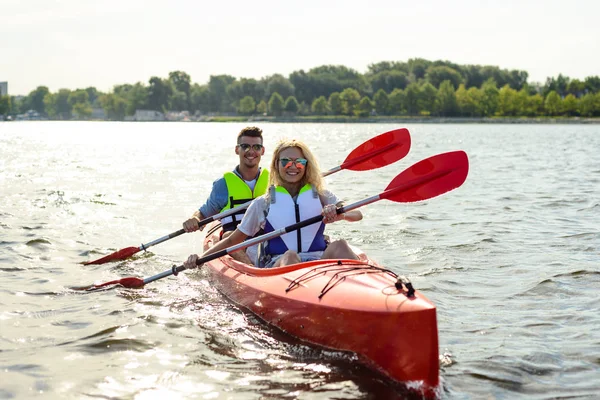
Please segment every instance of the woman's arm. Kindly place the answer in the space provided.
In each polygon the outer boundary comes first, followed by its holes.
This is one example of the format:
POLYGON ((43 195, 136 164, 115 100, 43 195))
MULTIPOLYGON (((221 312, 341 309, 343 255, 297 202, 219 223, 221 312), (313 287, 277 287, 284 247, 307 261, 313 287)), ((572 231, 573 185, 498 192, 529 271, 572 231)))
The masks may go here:
POLYGON ((213 246, 204 252, 201 257, 205 257, 209 255, 213 254, 219 251, 238 244, 243 242, 248 236, 242 232, 237 228, 233 233, 217 243, 213 246))
POLYGON ((248 236, 242 232, 237 228, 233 233, 226 238, 220 241, 216 244, 204 252, 200 257, 196 254, 191 254, 188 258, 184 263, 185 268, 189 269, 198 267, 196 263, 199 258, 203 258, 207 256, 215 253, 219 251, 238 244, 243 242, 248 236))
POLYGON ((359 210, 352 210, 345 213, 342 213, 342 219, 349 222, 354 222, 362 220, 363 216, 361 211, 359 210))
POLYGON ((343 206, 343 202, 339 202, 336 204, 331 204, 325 205, 323 209, 322 214, 325 218, 323 220, 325 224, 336 222, 341 220, 345 220, 349 222, 353 222, 358 221, 362 219, 362 213, 358 210, 352 210, 345 213, 337 213, 337 209, 343 206))

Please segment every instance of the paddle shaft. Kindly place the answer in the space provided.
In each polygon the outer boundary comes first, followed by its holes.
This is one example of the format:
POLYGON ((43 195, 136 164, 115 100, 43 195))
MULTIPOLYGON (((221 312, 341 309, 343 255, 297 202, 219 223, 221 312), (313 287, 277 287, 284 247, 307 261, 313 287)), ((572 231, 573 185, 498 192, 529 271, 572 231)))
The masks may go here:
MULTIPOLYGON (((251 203, 251 201, 234 208, 225 211, 210 217, 205 218, 198 222, 198 228, 202 227, 216 220, 219 220, 228 216, 238 213, 243 210, 247 209, 251 203)), ((157 239, 146 244, 141 244, 140 250, 144 250, 150 247, 158 244, 186 233, 185 229, 181 229, 177 231, 170 234, 157 239)))
MULTIPOLYGON (((390 164, 406 156, 410 148, 410 135, 407 129, 403 128, 386 132, 370 139, 360 145, 351 152, 341 165, 333 168, 323 173, 322 176, 327 176, 344 169, 358 171, 362 171, 379 168, 390 164)), ((131 247, 125 248, 96 260, 82 263, 85 265, 96 264, 101 264, 112 261, 125 259, 135 254, 140 251, 161 243, 186 233, 184 229, 179 230, 137 247, 131 247)), ((234 214, 238 214, 249 206, 250 202, 245 203, 245 204, 204 219, 198 222, 198 227, 201 228, 211 222, 234 214)))
MULTIPOLYGON (((383 199, 399 202, 410 202, 421 201, 441 195, 462 185, 466 179, 469 167, 467 154, 462 151, 456 151, 437 155, 423 160, 410 167, 395 177, 382 193, 340 208, 335 211, 339 214, 347 212, 383 199)), ((195 264, 199 265, 253 245, 318 222, 322 221, 323 215, 317 215, 308 219, 246 241, 198 259, 195 264)), ((171 275, 176 275, 187 268, 181 265, 154 276, 144 279, 130 277, 108 282, 98 285, 91 285, 72 289, 79 290, 93 290, 113 284, 118 284, 131 288, 140 288, 146 284, 171 275)))
MULTIPOLYGON (((370 151, 346 161, 340 165, 322 173, 322 176, 325 177, 342 170, 351 168, 356 165, 376 157, 392 151, 397 147, 402 145, 405 143, 394 141, 389 144, 377 147, 370 151)), ((237 207, 204 219, 198 222, 198 227, 200 228, 216 220, 218 220, 237 213, 248 208, 251 202, 247 202, 237 207)), ((187 232, 183 229, 164 236, 148 243, 141 245, 140 250, 144 250, 150 247, 181 235, 187 232)), ((380 135, 381 137, 388 133, 380 135)))
MULTIPOLYGON (((363 154, 362 156, 356 157, 348 161, 346 161, 342 164, 322 173, 322 176, 325 177, 345 169, 351 168, 351 167, 383 154, 392 151, 395 147, 403 145, 397 142, 393 142, 383 146, 378 147, 373 150, 363 154)), ((251 202, 247 202, 237 207, 204 219, 198 222, 198 226, 202 227, 215 220, 219 220, 226 217, 248 208, 251 202)), ((178 236, 186 232, 182 229, 143 245, 140 249, 144 249, 178 236)))
MULTIPOLYGON (((227 248, 201 258, 196 261, 196 265, 199 266, 205 263, 259 243, 281 236, 285 234, 319 222, 323 220, 323 215, 318 215, 313 217, 254 238, 249 239, 239 244, 227 248)), ((438 171, 440 172, 417 178, 376 195, 370 197, 340 208, 335 211, 339 214, 344 213, 364 206, 394 195, 395 193, 405 191, 429 181, 440 178, 449 173, 449 171, 438 171)), ((187 269, 182 265, 150 277, 144 279, 144 285, 171 275, 175 275, 187 269)))

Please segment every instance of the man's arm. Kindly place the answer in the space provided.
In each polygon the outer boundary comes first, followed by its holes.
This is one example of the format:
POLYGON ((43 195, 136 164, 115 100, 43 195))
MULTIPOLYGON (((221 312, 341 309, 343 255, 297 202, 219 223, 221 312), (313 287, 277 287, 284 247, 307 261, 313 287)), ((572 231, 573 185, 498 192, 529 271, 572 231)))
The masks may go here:
POLYGON ((193 232, 199 229, 204 228, 199 226, 199 222, 205 218, 199 209, 187 220, 183 222, 183 229, 187 232, 193 232))
POLYGON ((187 220, 183 224, 183 229, 187 232, 193 232, 199 229, 202 231, 203 227, 199 227, 198 223, 202 220, 217 214, 227 205, 228 201, 227 197, 228 195, 228 189, 224 178, 220 178, 213 182, 212 190, 204 205, 198 210, 187 220))

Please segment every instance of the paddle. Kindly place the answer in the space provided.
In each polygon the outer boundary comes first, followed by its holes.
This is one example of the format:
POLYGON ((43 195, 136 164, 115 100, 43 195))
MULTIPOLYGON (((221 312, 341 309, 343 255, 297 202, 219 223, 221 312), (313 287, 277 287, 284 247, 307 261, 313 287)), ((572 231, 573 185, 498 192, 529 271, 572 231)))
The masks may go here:
MULTIPOLYGON (((458 187, 465 181, 468 173, 468 157, 464 151, 456 151, 441 154, 425 159, 413 165, 395 177, 382 193, 337 209, 337 213, 343 213, 383 199, 405 203, 426 200, 445 193, 458 187)), ((280 236, 284 234, 321 221, 324 216, 319 215, 263 235, 250 239, 197 260, 197 265, 201 265, 207 262, 264 241, 280 236)), ((151 277, 143 279, 134 277, 128 277, 100 284, 94 284, 82 287, 73 287, 72 290, 94 290, 111 285, 119 284, 127 288, 140 288, 149 283, 171 275, 176 275, 187 268, 181 265, 151 277)))
MULTIPOLYGON (((409 153, 411 143, 409 131, 405 128, 401 128, 384 133, 372 138, 360 145, 352 151, 341 165, 333 168, 323 173, 324 177, 344 169, 356 171, 363 171, 378 168, 389 165, 405 157, 409 153)), ((129 247, 121 249, 113 253, 96 260, 82 263, 83 265, 100 264, 125 259, 141 251, 185 233, 184 228, 138 247, 129 247)), ((240 212, 248 207, 250 202, 204 219, 198 222, 198 226, 202 227, 212 222, 240 212)))

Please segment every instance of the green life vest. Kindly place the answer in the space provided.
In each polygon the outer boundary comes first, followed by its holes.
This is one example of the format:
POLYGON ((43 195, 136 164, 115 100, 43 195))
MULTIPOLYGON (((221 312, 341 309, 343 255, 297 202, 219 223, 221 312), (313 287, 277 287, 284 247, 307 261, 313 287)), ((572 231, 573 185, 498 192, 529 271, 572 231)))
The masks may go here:
MULTIPOLYGON (((260 174, 257 180, 253 192, 250 188, 238 175, 232 172, 225 172, 224 177, 228 191, 228 202, 221 212, 234 208, 253 200, 253 199, 266 193, 268 187, 269 177, 269 171, 262 168, 260 174)), ((221 219, 224 231, 234 230, 241 221, 246 210, 242 210, 230 216, 221 219)))

